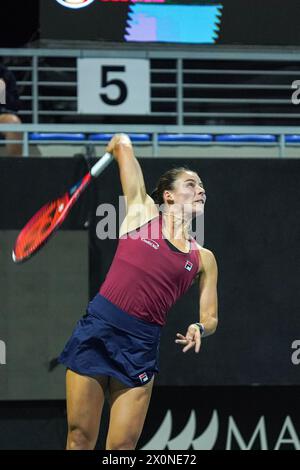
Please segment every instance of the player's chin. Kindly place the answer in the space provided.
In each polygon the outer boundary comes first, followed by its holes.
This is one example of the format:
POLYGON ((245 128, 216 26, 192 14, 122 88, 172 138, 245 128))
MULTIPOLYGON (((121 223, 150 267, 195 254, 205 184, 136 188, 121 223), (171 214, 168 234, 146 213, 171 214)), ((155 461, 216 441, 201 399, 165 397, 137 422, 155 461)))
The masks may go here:
POLYGON ((202 215, 204 212, 204 204, 202 203, 195 203, 193 207, 193 209, 192 213, 193 217, 196 217, 202 215))

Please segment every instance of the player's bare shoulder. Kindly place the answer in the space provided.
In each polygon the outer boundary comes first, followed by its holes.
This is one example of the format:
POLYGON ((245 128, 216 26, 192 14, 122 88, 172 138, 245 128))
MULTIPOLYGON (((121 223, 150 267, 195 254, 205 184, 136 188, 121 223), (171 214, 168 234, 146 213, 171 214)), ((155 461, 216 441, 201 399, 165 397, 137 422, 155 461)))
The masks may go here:
POLYGON ((217 269, 217 264, 216 259, 214 253, 210 250, 206 248, 205 248, 197 243, 197 244, 199 251, 200 264, 201 268, 200 267, 200 272, 204 272, 208 270, 215 269, 217 269))
POLYGON ((145 224, 150 220, 158 216, 159 213, 158 208, 153 199, 147 194, 143 201, 138 200, 134 201, 128 206, 126 216, 121 224, 119 236, 121 236, 132 231, 145 224))

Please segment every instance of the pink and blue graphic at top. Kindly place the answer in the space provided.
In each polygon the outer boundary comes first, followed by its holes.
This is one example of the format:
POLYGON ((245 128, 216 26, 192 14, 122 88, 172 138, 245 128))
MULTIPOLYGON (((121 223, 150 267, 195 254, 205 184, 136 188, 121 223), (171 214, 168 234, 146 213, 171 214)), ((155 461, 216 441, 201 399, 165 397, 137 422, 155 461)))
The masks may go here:
POLYGON ((221 22, 223 5, 220 3, 210 5, 206 2, 202 4, 183 4, 177 3, 172 4, 165 2, 132 2, 129 9, 126 32, 124 38, 128 42, 132 41, 141 42, 167 42, 205 44, 212 44, 217 41, 221 22))
POLYGON ((128 15, 125 29, 124 40, 128 42, 161 42, 178 43, 213 44, 217 41, 221 24, 223 6, 221 1, 212 0, 202 1, 198 1, 146 0, 56 0, 58 3, 67 8, 73 9, 81 9, 90 5, 98 3, 100 7, 109 4, 128 4, 128 15))

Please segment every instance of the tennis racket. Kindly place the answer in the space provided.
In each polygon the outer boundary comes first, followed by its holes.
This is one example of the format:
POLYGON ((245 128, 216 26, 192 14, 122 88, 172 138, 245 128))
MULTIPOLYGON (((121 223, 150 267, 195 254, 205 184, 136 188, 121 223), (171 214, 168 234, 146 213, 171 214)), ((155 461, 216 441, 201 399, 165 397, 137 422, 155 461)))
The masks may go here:
POLYGON ((113 158, 111 154, 106 153, 91 169, 81 180, 62 196, 46 204, 32 217, 21 231, 15 243, 12 254, 13 261, 16 263, 21 263, 27 260, 39 250, 60 227, 67 217, 70 211, 80 196, 89 185, 92 179, 100 175, 110 163, 113 158))

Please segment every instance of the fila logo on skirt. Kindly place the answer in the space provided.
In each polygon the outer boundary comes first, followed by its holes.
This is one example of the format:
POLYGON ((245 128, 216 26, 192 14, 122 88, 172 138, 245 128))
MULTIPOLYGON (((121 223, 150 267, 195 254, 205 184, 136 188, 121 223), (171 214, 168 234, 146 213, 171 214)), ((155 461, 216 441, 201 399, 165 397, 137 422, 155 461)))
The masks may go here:
POLYGON ((140 378, 141 383, 146 383, 148 380, 148 376, 146 372, 143 373, 139 375, 139 380, 140 378))

